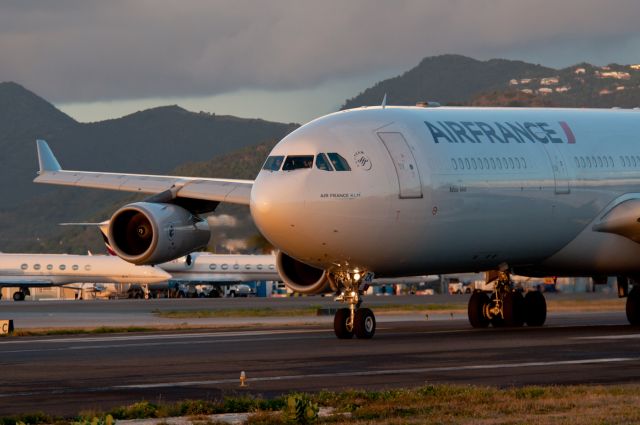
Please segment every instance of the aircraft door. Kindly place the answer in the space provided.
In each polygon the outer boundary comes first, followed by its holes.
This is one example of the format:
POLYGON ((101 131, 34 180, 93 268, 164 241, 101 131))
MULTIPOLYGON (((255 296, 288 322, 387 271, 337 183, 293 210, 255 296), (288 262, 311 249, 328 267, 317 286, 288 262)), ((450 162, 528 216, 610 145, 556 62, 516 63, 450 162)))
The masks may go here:
POLYGON ((377 134, 389 153, 394 165, 397 174, 399 185, 399 196, 401 199, 414 198, 423 198, 421 178, 416 160, 406 140, 402 134, 398 132, 378 132, 377 134))
POLYGON ((543 146, 544 150, 549 158, 551 166, 553 171, 555 183, 555 194, 570 194, 569 178, 566 164, 562 155, 555 144, 548 144, 543 146))

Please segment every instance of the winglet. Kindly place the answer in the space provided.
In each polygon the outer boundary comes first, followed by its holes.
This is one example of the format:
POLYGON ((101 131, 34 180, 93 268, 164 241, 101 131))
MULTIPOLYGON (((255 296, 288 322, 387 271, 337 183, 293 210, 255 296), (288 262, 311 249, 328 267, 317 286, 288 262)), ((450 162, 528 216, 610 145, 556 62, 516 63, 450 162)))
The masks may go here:
POLYGON ((45 140, 37 139, 37 148, 39 164, 39 174, 45 172, 60 171, 61 167, 50 148, 45 140))

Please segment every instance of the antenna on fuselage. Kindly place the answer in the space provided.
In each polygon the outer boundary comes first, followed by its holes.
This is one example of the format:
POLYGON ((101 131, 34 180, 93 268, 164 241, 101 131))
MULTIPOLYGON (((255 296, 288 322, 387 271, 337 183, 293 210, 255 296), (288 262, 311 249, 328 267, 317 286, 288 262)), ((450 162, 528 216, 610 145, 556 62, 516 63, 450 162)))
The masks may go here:
POLYGON ((382 103, 381 105, 382 109, 385 109, 387 100, 387 94, 385 93, 383 98, 382 103))

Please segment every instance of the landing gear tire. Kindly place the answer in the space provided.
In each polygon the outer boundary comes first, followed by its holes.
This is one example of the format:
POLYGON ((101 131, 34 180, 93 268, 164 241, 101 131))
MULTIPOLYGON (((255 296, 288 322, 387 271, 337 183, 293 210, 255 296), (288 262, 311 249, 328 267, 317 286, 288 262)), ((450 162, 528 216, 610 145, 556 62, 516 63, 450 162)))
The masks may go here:
POLYGON ((354 336, 353 328, 352 324, 348 323, 351 321, 350 312, 349 308, 339 308, 335 314, 334 319, 334 331, 337 338, 342 339, 350 339, 354 336))
POLYGON ((24 301, 25 299, 25 293, 21 291, 18 291, 13 294, 13 300, 16 301, 24 301))
MULTIPOLYGON (((525 321, 524 306, 524 298, 520 292, 514 291, 506 293, 503 299, 503 321, 505 326, 510 327, 522 327, 525 321)), ((545 317, 546 315, 546 307, 545 309, 545 317)))
POLYGON ((626 313, 628 321, 632 325, 640 325, 640 287, 634 286, 632 290, 628 294, 626 305, 626 313))
POLYGON ((375 317, 373 313, 370 309, 366 308, 361 308, 356 310, 355 314, 353 332, 358 339, 370 339, 374 336, 376 327, 376 322, 375 317))
POLYGON ((490 324, 490 320, 485 316, 485 307, 489 305, 490 301, 489 297, 485 293, 481 292, 474 292, 471 296, 469 300, 468 307, 468 318, 470 323, 473 328, 486 328, 490 324))
POLYGON ((538 291, 532 291, 527 293, 524 299, 525 321, 528 326, 535 327, 543 326, 546 320, 547 310, 546 301, 543 294, 538 291))

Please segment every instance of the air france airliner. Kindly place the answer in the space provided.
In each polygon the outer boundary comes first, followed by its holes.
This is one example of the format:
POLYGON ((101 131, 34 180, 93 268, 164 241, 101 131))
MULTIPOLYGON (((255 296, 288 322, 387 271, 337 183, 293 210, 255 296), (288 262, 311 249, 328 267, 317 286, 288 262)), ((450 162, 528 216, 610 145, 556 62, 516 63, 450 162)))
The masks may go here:
MULTIPOLYGON (((389 107, 384 105, 336 112, 305 124, 284 138, 274 147, 254 181, 106 173, 63 170, 46 143, 38 140, 40 171, 35 182, 147 193, 147 200, 123 206, 111 216, 108 237, 118 256, 135 264, 157 264, 185 254, 206 243, 210 232, 200 214, 213 212, 220 202, 249 205, 254 221, 265 237, 278 249, 277 268, 288 288, 304 294, 332 293, 347 305, 334 316, 334 331, 339 338, 371 338, 375 331, 375 317, 370 309, 361 306, 364 291, 373 277, 381 277, 500 270, 502 276, 492 298, 479 292, 472 295, 467 310, 472 327, 542 325, 546 317, 546 302, 540 292, 528 292, 524 298, 510 283, 509 273, 537 276, 620 276, 618 289, 627 295, 626 278, 640 274, 640 110, 423 107, 389 107)), ((640 286, 628 292, 627 317, 632 324, 640 324, 640 286)))

